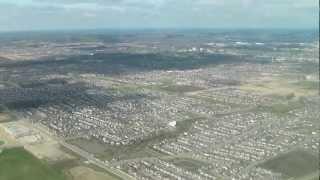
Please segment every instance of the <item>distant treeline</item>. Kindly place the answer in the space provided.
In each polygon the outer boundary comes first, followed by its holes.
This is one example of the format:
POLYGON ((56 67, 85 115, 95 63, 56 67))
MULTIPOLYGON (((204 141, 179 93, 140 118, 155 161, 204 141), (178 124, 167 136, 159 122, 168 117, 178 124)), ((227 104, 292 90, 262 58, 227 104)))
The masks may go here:
POLYGON ((219 54, 209 54, 183 55, 183 56, 171 54, 166 55, 162 53, 139 54, 125 53, 101 53, 90 56, 91 55, 78 55, 66 57, 64 60, 58 60, 52 59, 27 61, 0 63, 0 67, 16 69, 20 69, 20 71, 26 71, 30 72, 31 68, 35 73, 40 74, 60 73, 62 74, 73 73, 88 73, 111 74, 117 74, 141 71, 162 70, 182 70, 195 69, 212 65, 247 62, 256 63, 262 63, 239 56, 219 54))

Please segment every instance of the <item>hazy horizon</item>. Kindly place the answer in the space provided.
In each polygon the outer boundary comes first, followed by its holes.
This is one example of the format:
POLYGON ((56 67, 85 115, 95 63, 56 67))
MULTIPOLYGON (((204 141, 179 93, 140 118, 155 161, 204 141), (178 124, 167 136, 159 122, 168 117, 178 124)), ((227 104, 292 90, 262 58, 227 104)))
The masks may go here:
POLYGON ((50 30, 78 30, 101 29, 195 29, 297 29, 318 29, 319 13, 319 9, 317 1, 313 0, 273 0, 265 2, 258 0, 233 0, 225 2, 216 0, 201 0, 195 1, 187 0, 183 1, 163 0, 151 0, 147 1, 137 0, 121 0, 117 1, 113 0, 77 0, 50 0, 16 0, 12 1, 8 0, 0 0, 0 31, 27 31, 50 30))
POLYGON ((91 28, 66 28, 48 29, 44 29, 12 30, 0 30, 0 34, 3 33, 35 33, 40 32, 55 33, 55 32, 59 33, 59 32, 63 33, 76 32, 74 33, 80 32, 78 33, 85 32, 120 32, 118 33, 131 31, 136 32, 144 32, 142 31, 149 32, 180 32, 203 31, 224 32, 249 31, 273 31, 277 32, 286 31, 295 31, 293 32, 302 31, 314 32, 318 33, 319 29, 319 27, 311 28, 297 28, 299 27, 293 28, 248 28, 244 27, 232 28, 164 28, 166 27, 158 28, 145 28, 141 27, 141 28, 91 28))

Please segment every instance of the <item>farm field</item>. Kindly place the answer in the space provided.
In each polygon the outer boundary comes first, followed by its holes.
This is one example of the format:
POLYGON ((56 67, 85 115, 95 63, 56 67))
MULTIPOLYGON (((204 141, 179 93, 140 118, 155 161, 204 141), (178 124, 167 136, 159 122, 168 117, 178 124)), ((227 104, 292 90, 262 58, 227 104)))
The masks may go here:
POLYGON ((11 149, 5 149, 0 155, 0 179, 11 180, 66 180, 65 176, 62 170, 54 168, 44 162, 39 160, 22 148, 15 148, 11 149))

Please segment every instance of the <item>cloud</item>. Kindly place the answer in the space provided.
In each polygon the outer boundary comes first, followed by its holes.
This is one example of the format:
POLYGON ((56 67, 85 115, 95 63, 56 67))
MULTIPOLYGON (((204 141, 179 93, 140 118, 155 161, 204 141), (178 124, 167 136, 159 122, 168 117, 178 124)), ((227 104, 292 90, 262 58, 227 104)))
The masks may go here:
POLYGON ((178 28, 189 27, 230 28, 249 27, 297 27, 295 28, 303 27, 310 28, 319 27, 313 23, 319 18, 318 16, 318 6, 315 0, 230 0, 226 1, 220 0, 13 0, 0 0, 0 30, 7 29, 26 29, 30 28, 39 29, 62 28, 118 28, 172 27, 178 28))
POLYGON ((95 5, 103 7, 115 6, 132 7, 150 8, 151 7, 158 7, 165 4, 169 2, 171 0, 32 0, 33 3, 38 4, 44 4, 48 5, 49 4, 61 6, 72 5, 78 6, 80 4, 87 4, 88 6, 95 5))

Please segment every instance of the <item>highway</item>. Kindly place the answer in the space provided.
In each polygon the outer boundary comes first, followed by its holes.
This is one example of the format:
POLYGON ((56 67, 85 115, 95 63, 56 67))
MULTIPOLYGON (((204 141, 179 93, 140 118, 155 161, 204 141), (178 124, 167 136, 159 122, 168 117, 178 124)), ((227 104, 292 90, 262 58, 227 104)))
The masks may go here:
POLYGON ((72 151, 77 154, 86 159, 91 163, 121 178, 125 180, 134 180, 136 179, 130 176, 126 173, 109 165, 108 163, 104 163, 104 162, 96 158, 91 154, 83 150, 76 146, 69 144, 64 141, 60 140, 59 143, 64 147, 72 151))

